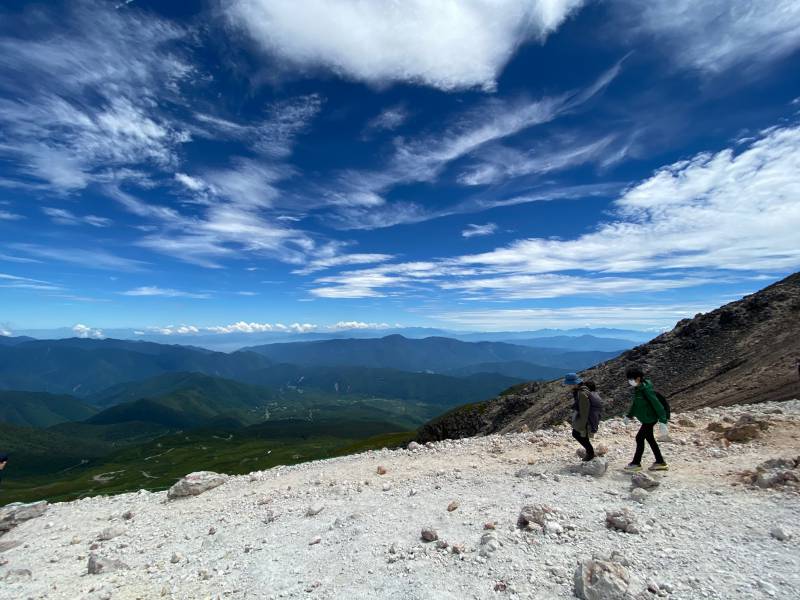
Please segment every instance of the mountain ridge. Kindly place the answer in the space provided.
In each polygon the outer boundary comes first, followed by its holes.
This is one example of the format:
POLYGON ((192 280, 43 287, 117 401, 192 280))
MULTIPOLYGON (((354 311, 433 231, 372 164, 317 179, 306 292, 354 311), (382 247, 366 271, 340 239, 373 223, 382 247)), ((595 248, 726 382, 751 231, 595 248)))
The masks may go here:
MULTIPOLYGON (((796 360, 800 360, 800 273, 796 273, 755 293, 706 313, 678 322, 673 329, 612 359, 580 372, 584 380, 593 380, 606 401, 605 416, 620 414, 629 406, 631 392, 625 377, 626 367, 639 365, 653 381, 656 388, 667 396, 674 409, 685 410, 707 406, 719 406, 787 399, 800 396, 800 384, 796 360)), ((419 430, 419 440, 443 439, 517 430, 524 427, 533 429, 558 423, 569 416, 571 401, 565 388, 557 381, 531 382, 515 388, 491 400, 455 409, 429 423, 419 430)))

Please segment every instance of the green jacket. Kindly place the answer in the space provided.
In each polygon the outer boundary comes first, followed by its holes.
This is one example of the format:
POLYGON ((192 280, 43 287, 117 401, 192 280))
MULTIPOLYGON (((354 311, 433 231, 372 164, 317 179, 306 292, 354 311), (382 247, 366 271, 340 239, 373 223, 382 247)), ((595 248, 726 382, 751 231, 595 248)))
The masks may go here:
POLYGON ((651 380, 645 380, 634 388, 634 395, 633 402, 627 414, 630 419, 634 417, 644 424, 653 424, 657 422, 667 423, 667 416, 664 408, 656 396, 651 380))

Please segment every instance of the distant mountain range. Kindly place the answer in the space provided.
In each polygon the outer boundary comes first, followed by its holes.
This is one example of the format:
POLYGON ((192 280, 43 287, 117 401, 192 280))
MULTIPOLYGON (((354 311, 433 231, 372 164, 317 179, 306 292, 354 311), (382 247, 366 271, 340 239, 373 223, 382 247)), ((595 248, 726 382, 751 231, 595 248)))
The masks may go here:
POLYGON ((619 352, 569 352, 559 349, 530 347, 500 342, 465 342, 451 338, 435 337, 420 339, 409 339, 397 334, 377 339, 351 339, 264 345, 245 348, 242 350, 262 355, 274 362, 320 366, 362 366, 376 368, 391 368, 408 371, 444 373, 474 365, 496 365, 525 362, 532 366, 550 367, 560 372, 552 371, 547 375, 555 377, 572 370, 577 370, 614 357, 619 352))
MULTIPOLYGON (((165 334, 157 331, 126 329, 104 329, 104 337, 125 340, 146 341, 164 344, 182 343, 219 351, 230 352, 245 346, 279 343, 353 338, 360 339, 378 338, 393 335, 401 335, 408 338, 446 337, 463 341, 505 341, 513 343, 521 343, 517 340, 527 340, 541 338, 563 338, 584 337, 591 345, 582 350, 602 350, 619 349, 594 346, 589 338, 609 338, 628 342, 626 348, 647 341, 659 333, 623 329, 585 328, 564 330, 558 329, 543 329, 530 331, 482 332, 464 332, 422 327, 401 327, 397 328, 358 328, 335 331, 320 331, 301 333, 283 331, 214 333, 206 332, 187 334, 165 334)), ((74 336, 74 332, 67 328, 45 330, 25 330, 17 338, 27 336, 27 340, 38 339, 60 339, 74 336)), ((564 340, 555 347, 573 349, 568 340, 564 340)), ((7 343, 11 338, 0 336, 0 345, 7 343)))
POLYGON ((214 467, 234 472, 385 445, 408 439, 419 426, 457 406, 481 401, 532 379, 551 379, 617 355, 624 339, 559 336, 541 338, 542 348, 529 336, 519 343, 463 341, 444 337, 409 338, 392 334, 381 338, 335 339, 265 345, 224 353, 200 347, 111 338, 40 340, 23 337, 0 337, 0 450, 14 455, 13 484, 4 480, 4 489, 19 485, 17 499, 108 490, 103 481, 105 471, 125 472, 125 487, 112 488, 119 491, 168 483, 183 470, 214 467))
POLYGON ((38 340, 0 346, 0 389, 5 389, 67 393, 80 397, 88 397, 118 383, 174 372, 195 372, 234 379, 245 373, 271 365, 270 361, 261 355, 241 352, 226 354, 192 347, 110 339, 98 340, 73 338, 58 340, 38 340))

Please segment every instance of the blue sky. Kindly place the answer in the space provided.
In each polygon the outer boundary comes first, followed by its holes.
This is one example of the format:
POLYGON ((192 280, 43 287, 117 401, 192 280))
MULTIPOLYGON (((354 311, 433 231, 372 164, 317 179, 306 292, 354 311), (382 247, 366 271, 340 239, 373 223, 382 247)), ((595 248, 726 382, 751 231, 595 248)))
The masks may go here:
POLYGON ((407 1, 305 0, 12 2, 0 8, 0 331, 77 326, 80 336, 119 326, 183 334, 275 329, 324 330, 402 324, 476 331, 598 326, 655 329, 737 298, 797 270, 800 261, 800 5, 793 0, 760 3, 737 0, 519 0, 407 1))

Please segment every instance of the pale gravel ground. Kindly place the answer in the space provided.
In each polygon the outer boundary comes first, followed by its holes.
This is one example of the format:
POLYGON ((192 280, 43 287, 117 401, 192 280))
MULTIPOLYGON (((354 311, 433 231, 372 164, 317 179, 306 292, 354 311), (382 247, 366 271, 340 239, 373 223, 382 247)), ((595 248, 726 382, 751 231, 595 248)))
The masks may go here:
POLYGON ((238 476, 199 497, 167 502, 165 493, 143 492, 56 504, 42 517, 28 521, 2 538, 25 543, 1 554, 0 599, 48 598, 52 599, 219 598, 244 599, 303 598, 458 600, 492 598, 556 599, 573 597, 572 576, 577 560, 597 552, 622 551, 639 577, 673 586, 672 598, 800 598, 800 494, 735 486, 734 473, 776 456, 800 456, 800 401, 688 412, 698 428, 672 427, 673 442, 661 445, 673 470, 657 477, 663 482, 642 505, 629 500, 630 478, 620 471, 632 453, 634 426, 626 430, 618 419, 604 422, 597 440, 611 447, 609 473, 597 480, 570 474, 576 446, 567 429, 445 442, 415 451, 380 451, 238 476), (718 451, 705 427, 709 420, 749 412, 759 415, 778 406, 785 414, 766 416, 773 424, 764 439, 718 451), (515 529, 521 506, 545 502, 561 511, 560 524, 575 527, 573 535, 549 536, 515 529), (125 534, 100 544, 96 554, 125 561, 132 569, 103 575, 87 575, 88 547, 103 528, 122 525, 125 534), (629 507, 646 529, 639 536, 611 531, 605 528, 605 508, 629 507), (457 556, 420 541, 421 528, 430 525, 449 543, 466 545, 466 554, 457 556), (485 521, 496 521, 500 548, 486 560, 477 552, 485 521), (13 584, 1 579, 10 569, 31 569, 31 580, 13 584), (778 523, 796 534, 788 543, 774 540, 768 531, 778 523), (518 478, 514 474, 531 459, 543 476, 518 478), (314 517, 304 516, 309 505, 324 504, 324 510, 314 517), (505 592, 493 591, 499 580, 509 585, 505 592), (176 550, 185 557, 175 565, 170 561, 176 550), (445 510, 453 499, 461 503, 456 511, 445 510), (120 517, 128 509, 135 515, 129 522, 120 517), (385 476, 375 473, 379 464, 389 469, 385 476), (318 535, 321 543, 308 545, 318 535))

